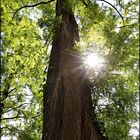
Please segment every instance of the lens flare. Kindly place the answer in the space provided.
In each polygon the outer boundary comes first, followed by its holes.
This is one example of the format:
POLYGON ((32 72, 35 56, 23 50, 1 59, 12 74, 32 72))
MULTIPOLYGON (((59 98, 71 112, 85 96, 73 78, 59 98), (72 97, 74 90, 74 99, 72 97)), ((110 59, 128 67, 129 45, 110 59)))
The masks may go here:
POLYGON ((105 58, 103 58, 97 54, 95 53, 89 53, 91 54, 87 54, 84 60, 84 62, 87 68, 88 66, 88 69, 92 69, 97 72, 101 70, 103 68, 105 60, 103 59, 105 58))

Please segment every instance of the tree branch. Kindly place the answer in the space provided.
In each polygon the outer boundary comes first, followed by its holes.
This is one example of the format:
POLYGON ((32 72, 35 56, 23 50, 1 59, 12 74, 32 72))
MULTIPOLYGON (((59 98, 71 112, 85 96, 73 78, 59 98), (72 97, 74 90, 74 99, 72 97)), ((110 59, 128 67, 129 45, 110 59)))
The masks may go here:
POLYGON ((125 26, 124 18, 123 17, 116 7, 109 2, 105 0, 96 0, 98 1, 102 1, 108 4, 116 10, 119 15, 122 19, 124 26, 125 26))
POLYGON ((14 88, 10 90, 9 93, 10 93, 16 89, 17 88, 14 88))
POLYGON ((1 130, 4 129, 9 129, 7 130, 11 131, 13 130, 8 127, 2 127, 0 128, 1 130))
POLYGON ((128 24, 124 26, 119 26, 115 28, 123 28, 129 26, 129 27, 132 26, 132 27, 137 25, 137 23, 132 23, 134 24, 128 24))
POLYGON ((12 18, 12 20, 13 20, 18 11, 19 11, 24 8, 33 7, 35 7, 42 4, 47 4, 53 2, 55 0, 50 0, 46 2, 40 2, 35 4, 29 5, 27 5, 23 6, 16 10, 12 18))
MULTIPOLYGON (((10 120, 15 119, 24 118, 26 117, 22 116, 16 115, 16 116, 9 118, 3 118, 0 120, 10 120)), ((41 114, 38 115, 29 117, 30 118, 35 118, 40 116, 41 114)))
POLYGON ((3 111, 3 114, 9 112, 13 110, 17 110, 16 109, 28 104, 32 104, 30 103, 22 103, 24 104, 20 104, 20 105, 13 108, 9 107, 5 107, 7 108, 11 108, 10 109, 5 111, 4 113, 3 111))
POLYGON ((24 118, 24 116, 20 116, 16 115, 16 116, 9 118, 3 118, 0 120, 12 120, 13 119, 24 118))

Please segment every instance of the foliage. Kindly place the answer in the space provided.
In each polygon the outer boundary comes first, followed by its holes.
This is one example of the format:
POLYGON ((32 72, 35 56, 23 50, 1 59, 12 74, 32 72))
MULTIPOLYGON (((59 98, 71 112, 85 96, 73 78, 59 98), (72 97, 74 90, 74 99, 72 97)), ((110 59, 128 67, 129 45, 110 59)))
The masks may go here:
MULTIPOLYGON (((92 82, 91 90, 93 99, 93 103, 97 116, 97 122, 105 136, 112 140, 135 140, 134 136, 130 133, 134 123, 136 123, 138 118, 137 109, 137 104, 138 96, 137 92, 138 82, 138 38, 137 11, 138 1, 128 2, 116 0, 115 6, 121 13, 124 18, 124 25, 116 10, 103 1, 86 1, 84 2, 79 0, 77 1, 69 0, 64 5, 64 7, 74 12, 79 26, 80 37, 80 41, 76 47, 80 48, 83 52, 88 51, 94 51, 101 54, 106 60, 106 67, 96 75, 93 74, 90 78, 92 82)), ((42 5, 32 8, 24 8, 15 15, 14 19, 12 19, 15 11, 22 6, 29 4, 36 3, 39 1, 32 0, 18 1, 20 0, 12 1, 2 1, 1 9, 2 13, 1 45, 2 43, 1 54, 1 93, 0 97, 2 112, 1 122, 2 130, 1 135, 3 139, 5 135, 9 138, 16 137, 20 140, 25 139, 36 140, 40 139, 42 131, 42 103, 43 85, 46 79, 47 70, 51 45, 53 39, 54 29, 61 21, 61 16, 59 19, 55 18, 55 1, 46 5, 42 5)))
POLYGON ((34 12, 34 10, 29 12, 29 9, 26 9, 26 11, 21 11, 16 15, 14 20, 11 18, 16 9, 29 2, 27 1, 23 3, 19 2, 12 2, 4 1, 2 4, 2 28, 1 32, 2 38, 2 50, 1 54, 2 56, 1 63, 2 67, 1 71, 2 75, 1 84, 2 84, 1 91, 1 101, 4 106, 3 108, 2 123, 2 135, 6 136, 11 136, 11 137, 15 136, 19 137, 19 139, 23 138, 23 135, 29 136, 29 139, 38 139, 41 135, 42 119, 41 121, 42 113, 42 93, 43 84, 45 81, 45 74, 46 74, 45 70, 47 67, 49 58, 46 56, 47 52, 47 45, 50 45, 46 43, 51 39, 49 38, 44 40, 42 33, 42 30, 38 27, 38 23, 29 15, 34 12))

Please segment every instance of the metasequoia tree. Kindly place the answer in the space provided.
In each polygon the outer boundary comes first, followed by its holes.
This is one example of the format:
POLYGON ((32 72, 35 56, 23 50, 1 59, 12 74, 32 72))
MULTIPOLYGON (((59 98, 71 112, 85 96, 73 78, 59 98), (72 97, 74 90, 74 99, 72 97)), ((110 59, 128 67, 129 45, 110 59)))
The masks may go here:
MULTIPOLYGON (((1 37, 2 51, 1 86, 2 84, 0 99, 0 118, 1 128, 0 137, 5 139, 16 138, 19 140, 37 140, 41 139, 46 140, 98 140, 102 139, 117 140, 130 140, 139 139, 132 132, 136 123, 138 119, 137 115, 136 104, 138 97, 136 90, 138 86, 137 82, 138 50, 137 46, 138 42, 137 10, 138 0, 135 0, 133 3, 129 1, 112 1, 111 3, 105 0, 90 1, 86 0, 56 0, 37 1, 39 0, 9 1, 2 1, 1 12, 2 10, 2 26, 1 37), (86 58, 92 52, 99 53, 105 60, 104 68, 99 70, 84 66, 86 63, 86 58), (43 138, 42 135, 42 105, 43 91, 44 93, 44 99, 43 138), (50 44, 52 48, 51 57, 50 54, 50 44), (86 74, 89 72, 90 77, 89 80, 86 74), (47 78, 46 84, 44 85, 46 74, 47 78)), ((97 59, 93 58, 91 62, 95 63, 97 59)))
POLYGON ((95 115, 92 108, 92 103, 91 96, 90 87, 86 78, 84 78, 85 72, 82 68, 77 69, 80 67, 81 61, 78 56, 74 55, 74 48, 75 42, 79 40, 78 30, 78 26, 75 19, 74 15, 69 4, 69 9, 64 9, 64 3, 66 3, 66 0, 57 0, 56 7, 56 16, 62 18, 61 23, 57 26, 55 30, 56 30, 52 47, 52 50, 50 59, 50 63, 48 73, 47 82, 44 88, 44 107, 43 130, 43 136, 42 140, 103 140, 105 139, 102 135, 98 127, 94 121, 95 115))

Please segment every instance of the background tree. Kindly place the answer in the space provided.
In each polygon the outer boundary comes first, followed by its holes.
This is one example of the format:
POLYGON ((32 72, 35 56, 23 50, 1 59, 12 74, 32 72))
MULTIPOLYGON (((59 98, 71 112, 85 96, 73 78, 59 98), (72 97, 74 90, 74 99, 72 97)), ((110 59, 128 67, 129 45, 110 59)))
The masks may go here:
MULTIPOLYGON (((137 139, 131 134, 134 123, 137 121, 137 116, 136 103, 138 99, 137 88, 137 76, 138 54, 138 30, 137 21, 138 1, 116 1, 112 4, 117 8, 123 17, 125 25, 122 23, 122 19, 113 7, 104 1, 89 2, 77 1, 78 2, 70 1, 64 4, 64 8, 68 9, 68 12, 74 12, 79 26, 80 40, 75 46, 73 51, 75 55, 81 55, 77 62, 81 69, 81 73, 89 72, 89 70, 82 65, 83 52, 92 51, 100 53, 106 60, 106 68, 96 75, 91 70, 90 77, 92 97, 98 124, 104 135, 110 139, 122 139, 126 140, 131 139, 137 139), (69 5, 72 5, 72 11, 69 6, 69 5)), ((2 129, 1 136, 7 135, 9 139, 15 137, 19 139, 41 139, 41 134, 40 127, 42 127, 41 123, 42 101, 42 87, 45 75, 47 71, 47 67, 49 58, 49 54, 52 40, 56 34, 54 32, 58 25, 58 23, 62 24, 62 17, 56 18, 55 15, 55 1, 48 4, 42 4, 32 7, 33 3, 41 3, 38 1, 27 1, 18 1, 12 2, 6 1, 2 1, 1 12, 2 10, 2 20, 1 41, 2 45, 1 52, 1 106, 2 116, 1 121, 2 129), (31 5, 29 8, 23 8, 17 12, 12 20, 11 20, 16 10, 24 5, 31 5)))

